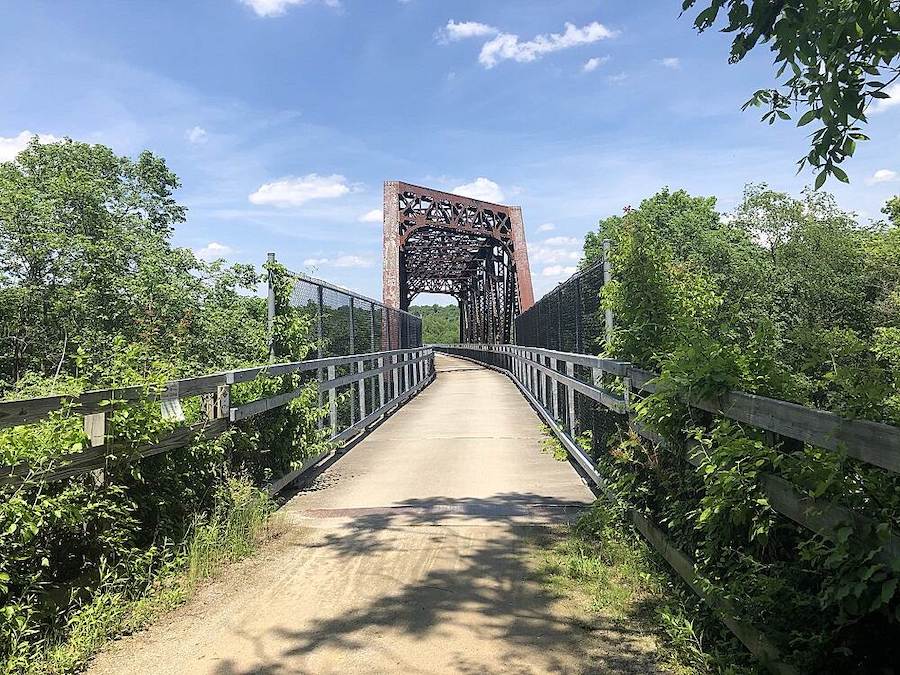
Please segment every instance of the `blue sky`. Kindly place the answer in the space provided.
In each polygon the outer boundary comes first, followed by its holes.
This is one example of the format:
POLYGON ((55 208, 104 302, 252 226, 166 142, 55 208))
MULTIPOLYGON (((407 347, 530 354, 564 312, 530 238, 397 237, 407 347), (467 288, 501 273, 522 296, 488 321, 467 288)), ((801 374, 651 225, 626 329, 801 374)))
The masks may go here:
MULTIPOLYGON (((287 265, 380 298, 382 181, 397 179, 523 206, 537 295, 566 278, 577 261, 582 236, 603 218, 667 185, 718 198, 722 212, 735 208, 746 182, 761 181, 796 195, 813 176, 795 174, 794 160, 806 151, 805 129, 759 124, 759 113, 739 110, 752 91, 773 82, 769 53, 763 50, 737 65, 727 64, 729 37, 711 31, 698 37, 676 2, 546 0, 268 0, 3 2, 0 25, 0 159, 8 158, 30 133, 110 144, 119 153, 134 155, 146 148, 165 157, 184 184, 178 196, 189 209, 188 221, 177 229, 176 242, 206 255, 259 264, 271 250, 287 265)), ((876 219, 883 201, 900 190, 900 104, 900 90, 871 117, 870 135, 848 167, 853 183, 847 186, 829 182, 842 207, 876 219)))

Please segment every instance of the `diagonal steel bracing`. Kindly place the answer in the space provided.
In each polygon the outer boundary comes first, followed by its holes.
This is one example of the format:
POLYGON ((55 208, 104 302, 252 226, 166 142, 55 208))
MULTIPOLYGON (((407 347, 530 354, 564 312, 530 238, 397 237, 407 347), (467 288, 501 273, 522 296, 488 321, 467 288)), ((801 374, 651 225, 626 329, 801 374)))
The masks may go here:
POLYGON ((472 199, 396 181, 388 181, 384 189, 384 301, 386 305, 406 310, 418 293, 444 293, 456 297, 460 307, 460 338, 462 342, 507 343, 512 341, 515 317, 532 306, 534 301, 521 209, 472 199))

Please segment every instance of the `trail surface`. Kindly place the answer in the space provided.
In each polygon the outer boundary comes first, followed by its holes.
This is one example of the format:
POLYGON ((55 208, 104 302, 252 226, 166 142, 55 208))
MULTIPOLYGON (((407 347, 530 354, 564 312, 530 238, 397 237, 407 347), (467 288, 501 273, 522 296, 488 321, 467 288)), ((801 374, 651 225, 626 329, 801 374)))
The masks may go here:
POLYGON ((255 557, 231 568, 221 579, 201 589, 192 601, 144 632, 119 641, 94 661, 90 672, 98 674, 245 673, 540 673, 645 672, 655 669, 651 641, 614 622, 601 622, 542 584, 530 552, 546 538, 549 529, 570 519, 594 498, 570 465, 541 452, 539 420, 512 383, 503 375, 456 358, 437 356, 438 380, 301 489, 284 507, 288 533, 255 557))

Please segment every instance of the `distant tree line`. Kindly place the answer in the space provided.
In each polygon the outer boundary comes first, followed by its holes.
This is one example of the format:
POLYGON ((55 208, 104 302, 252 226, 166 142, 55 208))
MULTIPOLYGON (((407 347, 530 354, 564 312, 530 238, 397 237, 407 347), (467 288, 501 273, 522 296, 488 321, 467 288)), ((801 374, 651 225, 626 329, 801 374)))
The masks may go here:
POLYGON ((455 343, 459 341, 459 308, 457 304, 443 306, 436 304, 432 305, 410 306, 410 312, 423 319, 423 343, 428 344, 440 344, 455 343))

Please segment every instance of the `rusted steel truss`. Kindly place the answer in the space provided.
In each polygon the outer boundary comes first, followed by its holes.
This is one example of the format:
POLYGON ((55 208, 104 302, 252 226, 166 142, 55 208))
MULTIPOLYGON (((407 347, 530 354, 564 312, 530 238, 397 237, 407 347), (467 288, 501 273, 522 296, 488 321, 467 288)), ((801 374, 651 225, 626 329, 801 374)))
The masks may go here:
POLYGON ((534 304, 532 286, 521 209, 481 201, 400 182, 385 182, 384 204, 384 304, 406 310, 418 293, 442 293, 454 296, 460 305, 460 338, 461 342, 506 343, 512 341, 515 318, 534 304))

